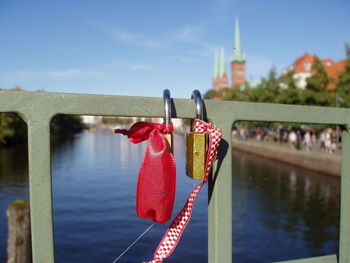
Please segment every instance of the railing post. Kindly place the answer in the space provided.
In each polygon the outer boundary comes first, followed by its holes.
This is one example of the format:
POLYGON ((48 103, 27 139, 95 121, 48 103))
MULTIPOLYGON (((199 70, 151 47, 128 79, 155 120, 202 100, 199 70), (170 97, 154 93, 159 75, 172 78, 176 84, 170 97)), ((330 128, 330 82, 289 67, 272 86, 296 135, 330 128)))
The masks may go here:
POLYGON ((32 253, 30 224, 30 205, 29 201, 24 201, 18 200, 13 202, 9 205, 6 213, 8 218, 8 239, 7 254, 8 256, 7 263, 32 263, 32 253))
POLYGON ((219 148, 219 153, 218 160, 213 169, 213 173, 208 183, 209 196, 208 219, 208 263, 232 263, 232 169, 231 144, 232 124, 220 122, 214 122, 215 127, 222 129, 223 133, 223 138, 219 148), (216 175, 215 171, 219 167, 219 171, 216 175))
POLYGON ((54 263, 54 257, 53 233, 52 212, 52 194, 51 175, 50 152, 50 119, 42 113, 38 113, 32 115, 28 122, 28 143, 29 165, 29 182, 30 190, 31 214, 32 249, 33 257, 33 262, 38 263, 54 263))
POLYGON ((340 236, 339 259, 339 263, 350 263, 350 138, 349 129, 350 125, 348 125, 347 129, 342 132, 342 151, 341 174, 341 196, 340 227, 340 236))

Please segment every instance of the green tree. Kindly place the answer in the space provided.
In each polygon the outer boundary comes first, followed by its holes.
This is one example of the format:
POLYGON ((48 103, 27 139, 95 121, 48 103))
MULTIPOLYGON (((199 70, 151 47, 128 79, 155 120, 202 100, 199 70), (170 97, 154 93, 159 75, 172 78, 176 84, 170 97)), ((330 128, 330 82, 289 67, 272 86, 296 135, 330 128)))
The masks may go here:
POLYGON ((334 94, 330 92, 327 88, 328 84, 332 81, 328 76, 324 68, 324 66, 320 59, 317 56, 312 66, 312 76, 306 79, 307 84, 305 90, 302 92, 301 103, 305 105, 331 106, 335 106, 335 98, 334 94))
POLYGON ((209 90, 205 93, 203 97, 205 98, 203 99, 211 99, 218 96, 218 91, 211 89, 209 90))
POLYGON ((276 98, 280 93, 281 88, 280 87, 279 81, 277 77, 276 69, 272 68, 269 72, 267 78, 262 79, 262 82, 254 89, 247 89, 245 93, 247 97, 247 101, 256 102, 263 102, 272 103, 276 102, 276 98))
POLYGON ((345 71, 340 73, 339 75, 339 79, 338 84, 335 91, 336 91, 337 95, 338 105, 341 107, 350 107, 350 44, 346 43, 345 46, 346 56, 346 60, 345 71))
MULTIPOLYGON (((16 114, 14 113, 0 113, 0 145, 2 145, 18 141, 25 141, 27 137, 27 130, 25 122, 16 114)), ((9 90, 12 91, 20 91, 24 90, 19 86, 17 86, 14 88, 9 90)))
POLYGON ((13 143, 14 142, 25 141, 27 137, 27 130, 25 122, 16 114, 14 113, 0 113, 0 145, 3 144, 13 143))
POLYGON ((6 139, 14 135, 14 130, 12 130, 9 126, 12 121, 12 118, 10 114, 0 113, 0 144, 4 144, 6 143, 6 139))
POLYGON ((321 92, 327 90, 327 86, 330 82, 330 79, 327 74, 324 68, 324 66, 320 59, 317 57, 315 57, 315 60, 313 64, 311 69, 312 75, 311 77, 307 78, 306 83, 307 81, 306 89, 309 90, 316 92, 321 92))
POLYGON ((294 77, 293 77, 295 73, 292 69, 291 71, 289 71, 280 78, 280 82, 279 84, 281 88, 279 95, 277 96, 275 101, 278 103, 285 104, 301 104, 301 96, 302 90, 300 89, 296 86, 294 77))
POLYGON ((71 115, 66 115, 60 114, 55 116, 52 120, 50 124, 51 132, 53 134, 60 134, 62 135, 82 130, 81 118, 79 116, 71 115))

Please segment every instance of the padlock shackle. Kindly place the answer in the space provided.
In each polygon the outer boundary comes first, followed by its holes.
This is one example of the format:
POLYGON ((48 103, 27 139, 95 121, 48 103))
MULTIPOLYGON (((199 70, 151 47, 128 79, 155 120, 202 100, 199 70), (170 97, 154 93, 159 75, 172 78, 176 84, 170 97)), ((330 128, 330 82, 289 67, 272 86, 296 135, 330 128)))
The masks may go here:
POLYGON ((195 90, 192 92, 191 99, 195 99, 196 111, 196 118, 202 120, 203 120, 203 100, 201 94, 199 90, 195 90))
POLYGON ((166 126, 170 125, 171 121, 171 100, 170 91, 168 89, 164 89, 163 94, 164 107, 165 113, 164 122, 166 125, 166 126))

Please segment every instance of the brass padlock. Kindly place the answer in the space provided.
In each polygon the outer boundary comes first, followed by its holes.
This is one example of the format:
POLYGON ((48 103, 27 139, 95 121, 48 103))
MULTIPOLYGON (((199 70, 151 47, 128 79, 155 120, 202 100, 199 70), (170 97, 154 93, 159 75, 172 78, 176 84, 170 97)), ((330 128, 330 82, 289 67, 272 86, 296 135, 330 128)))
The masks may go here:
MULTIPOLYGON (((186 164, 187 176, 193 179, 204 179, 205 171, 206 152, 207 138, 207 134, 201 133, 196 133, 192 132, 187 135, 187 160, 186 164)), ((203 100, 199 91, 198 90, 194 90, 191 98, 195 99, 197 119, 203 119, 203 100)))
MULTIPOLYGON (((166 126, 170 125, 171 123, 171 102, 170 91, 167 89, 166 88, 163 92, 163 98, 165 111, 165 115, 164 122, 166 126)), ((167 133, 169 134, 165 134, 165 137, 168 142, 168 143, 171 153, 173 153, 173 137, 171 133, 167 133)))

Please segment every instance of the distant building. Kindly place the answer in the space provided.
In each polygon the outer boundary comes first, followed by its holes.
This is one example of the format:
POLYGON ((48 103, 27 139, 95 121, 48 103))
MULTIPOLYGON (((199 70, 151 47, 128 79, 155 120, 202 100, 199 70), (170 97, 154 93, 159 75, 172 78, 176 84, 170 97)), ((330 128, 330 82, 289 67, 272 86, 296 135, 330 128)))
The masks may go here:
MULTIPOLYGON (((309 53, 307 53, 302 56, 296 59, 292 64, 292 65, 283 71, 283 74, 285 74, 292 69, 294 72, 293 78, 294 78, 296 86, 301 89, 305 89, 307 82, 307 78, 311 77, 313 73, 312 71, 312 67, 316 60, 316 56, 309 53)), ((346 61, 344 60, 335 63, 332 59, 328 58, 326 59, 322 59, 321 61, 323 64, 328 77, 332 78, 335 82, 330 83, 327 87, 329 89, 334 89, 338 80, 338 74, 345 71, 345 67, 346 61)))
POLYGON ((85 116, 81 116, 82 120, 83 123, 87 125, 97 125, 101 123, 102 121, 102 116, 87 116, 83 115, 85 116))
POLYGON ((239 24, 238 18, 236 18, 234 48, 231 63, 231 86, 229 84, 228 78, 226 73, 224 53, 224 50, 221 46, 220 52, 215 54, 214 67, 212 86, 214 90, 218 90, 231 87, 232 88, 235 89, 246 84, 246 64, 245 57, 241 49, 240 37, 239 24))
POLYGON ((235 31, 234 48, 231 65, 231 79, 232 83, 231 87, 234 89, 241 85, 245 85, 246 81, 246 65, 245 56, 242 50, 241 49, 240 37, 239 24, 238 18, 236 18, 235 31))
POLYGON ((332 78, 335 81, 333 82, 328 84, 327 88, 330 89, 334 89, 336 86, 339 80, 339 73, 344 72, 345 72, 346 68, 346 60, 342 60, 342 61, 335 62, 334 64, 328 67, 325 67, 328 77, 332 78))
POLYGON ((213 89, 215 90, 219 90, 224 88, 228 88, 229 86, 228 80, 226 72, 225 61, 224 50, 222 46, 218 55, 218 53, 215 54, 214 68, 213 79, 213 89))

